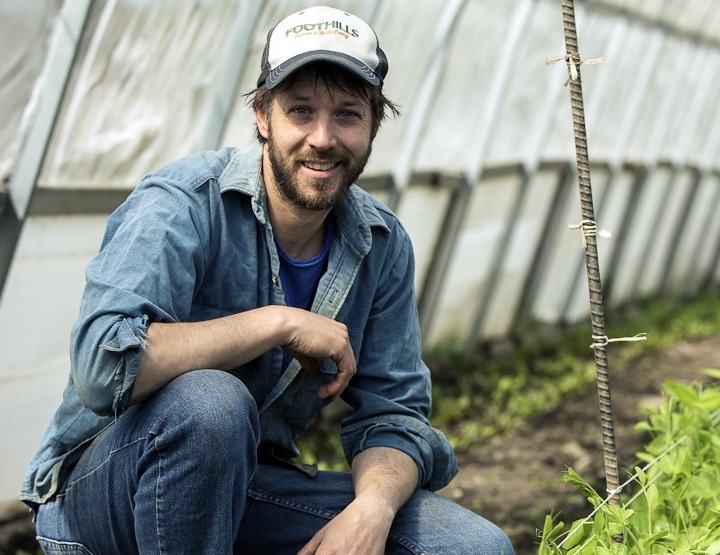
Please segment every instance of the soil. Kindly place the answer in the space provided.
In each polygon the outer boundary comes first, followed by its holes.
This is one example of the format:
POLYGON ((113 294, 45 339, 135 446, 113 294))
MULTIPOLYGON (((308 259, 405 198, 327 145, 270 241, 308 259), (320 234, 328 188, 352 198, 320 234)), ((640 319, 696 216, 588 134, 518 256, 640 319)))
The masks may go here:
MULTIPOLYGON (((569 466, 600 490, 604 489, 603 457, 597 393, 569 398, 560 409, 458 455, 460 473, 441 493, 488 518, 500 526, 510 536, 518 555, 537 554, 538 535, 547 514, 559 514, 560 520, 567 522, 586 516, 592 511, 587 500, 563 482, 563 473, 569 466)), ((643 418, 640 410, 641 406, 660 403, 662 382, 669 379, 684 383, 707 380, 699 369, 719 367, 720 336, 694 342, 681 342, 664 351, 655 353, 627 368, 613 368, 610 358, 610 380, 617 455, 621 483, 636 464, 635 454, 648 439, 634 430, 634 425, 643 418)), ((14 503, 0 508, 0 555, 15 555, 19 549, 29 553, 39 552, 33 538, 33 528, 23 504, 14 503)))

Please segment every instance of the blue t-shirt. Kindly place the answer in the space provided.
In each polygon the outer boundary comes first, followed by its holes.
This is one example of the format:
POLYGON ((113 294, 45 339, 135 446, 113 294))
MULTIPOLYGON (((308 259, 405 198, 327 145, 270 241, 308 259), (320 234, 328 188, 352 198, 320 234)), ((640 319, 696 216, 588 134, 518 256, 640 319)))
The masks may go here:
POLYGON ((276 243, 277 248, 280 258, 280 278, 287 305, 307 310, 311 309, 317 287, 322 274, 326 271, 329 251, 333 236, 332 219, 327 219, 326 224, 325 241, 319 253, 314 258, 299 260, 293 259, 276 243))
MULTIPOLYGON (((287 305, 310 311, 321 275, 326 271, 329 252, 333 237, 333 230, 332 221, 329 217, 326 221, 325 240, 323 246, 318 254, 311 259, 296 260, 285 253, 276 240, 276 245, 280 259, 280 278, 287 305)), ((293 359, 289 354, 283 353, 283 372, 293 359)))

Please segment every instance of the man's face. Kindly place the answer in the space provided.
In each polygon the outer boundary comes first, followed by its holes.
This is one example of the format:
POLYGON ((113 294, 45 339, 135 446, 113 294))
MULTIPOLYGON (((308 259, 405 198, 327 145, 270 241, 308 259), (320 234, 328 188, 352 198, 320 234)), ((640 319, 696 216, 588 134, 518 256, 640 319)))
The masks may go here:
POLYGON ((257 111, 258 130, 267 140, 266 147, 271 170, 268 186, 272 186, 281 198, 299 208, 318 211, 330 210, 340 202, 351 184, 355 182, 364 169, 371 153, 371 110, 366 101, 327 84, 311 75, 303 74, 296 79, 292 85, 276 94, 268 111, 257 111))

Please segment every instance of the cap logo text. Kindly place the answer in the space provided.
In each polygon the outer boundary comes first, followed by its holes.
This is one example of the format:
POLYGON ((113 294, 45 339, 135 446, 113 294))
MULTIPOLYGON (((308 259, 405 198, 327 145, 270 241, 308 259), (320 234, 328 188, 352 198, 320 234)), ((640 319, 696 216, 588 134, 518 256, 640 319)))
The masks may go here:
POLYGON ((292 35, 299 36, 303 36, 307 34, 312 34, 316 33, 323 34, 327 32, 347 35, 349 37, 359 38, 359 34, 357 30, 353 29, 339 21, 324 21, 326 22, 310 23, 295 26, 286 30, 286 37, 292 35))

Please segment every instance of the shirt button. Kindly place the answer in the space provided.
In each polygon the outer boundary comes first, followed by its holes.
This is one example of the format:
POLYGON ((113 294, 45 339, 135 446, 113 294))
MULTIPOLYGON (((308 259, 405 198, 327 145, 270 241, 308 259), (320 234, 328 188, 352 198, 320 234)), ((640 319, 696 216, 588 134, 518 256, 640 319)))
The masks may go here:
POLYGON ((278 282, 278 278, 277 275, 273 274, 271 277, 271 280, 273 284, 277 286, 278 282))

